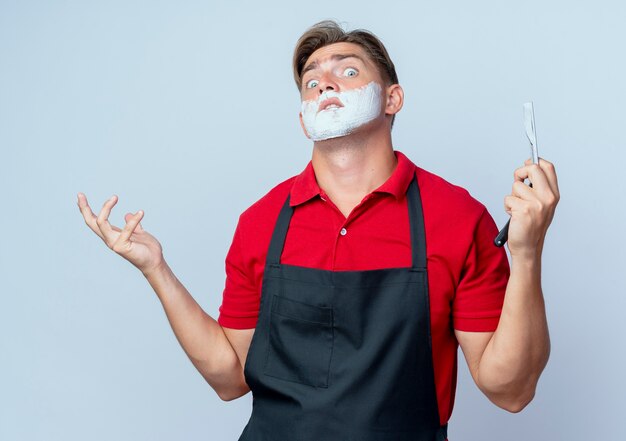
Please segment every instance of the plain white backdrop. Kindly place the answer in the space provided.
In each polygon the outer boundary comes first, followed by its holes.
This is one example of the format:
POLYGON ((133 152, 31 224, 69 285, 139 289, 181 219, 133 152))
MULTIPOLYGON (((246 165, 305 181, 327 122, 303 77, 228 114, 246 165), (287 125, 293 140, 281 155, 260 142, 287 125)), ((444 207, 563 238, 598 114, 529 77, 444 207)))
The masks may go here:
POLYGON ((325 18, 337 19, 348 29, 365 28, 380 36, 394 61, 406 99, 392 133, 394 146, 419 165, 464 188, 486 205, 500 227, 508 220, 502 202, 511 189, 513 172, 530 154, 522 123, 522 103, 534 100, 540 156, 555 163, 562 197, 547 238, 544 254, 543 280, 553 351, 533 402, 520 414, 509 414, 490 403, 473 384, 461 352, 456 404, 450 423, 450 440, 582 440, 619 438, 625 406, 624 314, 624 191, 626 68, 624 57, 626 7, 619 1, 334 2, 239 2, 195 1, 159 2, 0 1, 0 195, 2 199, 0 262, 0 440, 237 440, 251 413, 251 394, 232 402, 222 402, 185 357, 153 292, 138 270, 108 249, 84 223, 76 204, 76 192, 84 192, 96 214, 111 194, 120 197, 109 221, 122 227, 124 213, 145 210, 142 225, 162 242, 166 259, 184 285, 211 316, 217 318, 224 282, 224 260, 239 214, 279 182, 302 171, 310 158, 312 145, 298 126, 299 96, 291 75, 291 55, 297 39, 310 25, 325 18))

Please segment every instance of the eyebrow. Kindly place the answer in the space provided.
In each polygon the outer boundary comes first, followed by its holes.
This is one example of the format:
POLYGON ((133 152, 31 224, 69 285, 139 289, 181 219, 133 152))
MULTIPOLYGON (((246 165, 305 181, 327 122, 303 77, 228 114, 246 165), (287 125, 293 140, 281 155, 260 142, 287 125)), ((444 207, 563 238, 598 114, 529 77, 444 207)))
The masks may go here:
MULTIPOLYGON (((365 66, 366 64, 365 60, 360 56, 356 54, 335 54, 330 57, 331 60, 342 60, 348 58, 356 58, 360 60, 365 66)), ((315 61, 310 64, 302 70, 300 77, 303 78, 306 73, 311 70, 315 69, 319 67, 318 63, 315 61)))

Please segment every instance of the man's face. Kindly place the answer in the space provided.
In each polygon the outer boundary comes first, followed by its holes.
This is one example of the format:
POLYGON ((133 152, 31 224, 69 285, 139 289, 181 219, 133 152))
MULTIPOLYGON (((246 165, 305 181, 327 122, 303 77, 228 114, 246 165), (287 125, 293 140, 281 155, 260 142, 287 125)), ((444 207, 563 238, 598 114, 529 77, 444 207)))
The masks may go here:
POLYGON ((300 120, 305 134, 312 139, 326 139, 320 133, 308 132, 306 128, 313 129, 315 123, 327 137, 340 136, 353 131, 360 124, 358 120, 367 121, 378 118, 382 114, 385 107, 385 87, 379 71, 360 46, 356 44, 343 42, 325 46, 313 52, 303 67, 302 76, 301 98, 303 102, 303 111, 306 107, 305 116, 301 111, 300 120), (348 119, 348 123, 355 127, 342 126, 342 115, 348 119), (368 103, 375 106, 366 109, 368 103), (345 94, 343 104, 341 98, 345 94))

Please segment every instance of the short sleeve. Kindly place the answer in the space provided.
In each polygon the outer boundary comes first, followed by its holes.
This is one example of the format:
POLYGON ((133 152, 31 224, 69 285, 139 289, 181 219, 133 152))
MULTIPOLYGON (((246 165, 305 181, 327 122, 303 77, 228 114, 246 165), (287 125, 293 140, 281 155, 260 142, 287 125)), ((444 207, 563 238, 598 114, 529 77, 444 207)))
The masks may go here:
POLYGON ((248 254, 244 252, 245 241, 243 237, 240 217, 233 239, 225 260, 226 281, 219 313, 218 322, 221 326, 236 329, 247 329, 254 328, 258 319, 260 299, 260 290, 254 282, 254 266, 248 254))
POLYGON ((492 242, 498 233, 497 226, 485 207, 474 229, 473 240, 466 258, 454 298, 452 309, 453 327, 457 330, 475 332, 487 332, 496 330, 501 313, 504 300, 504 296, 510 273, 509 263, 504 247, 498 247, 492 242))

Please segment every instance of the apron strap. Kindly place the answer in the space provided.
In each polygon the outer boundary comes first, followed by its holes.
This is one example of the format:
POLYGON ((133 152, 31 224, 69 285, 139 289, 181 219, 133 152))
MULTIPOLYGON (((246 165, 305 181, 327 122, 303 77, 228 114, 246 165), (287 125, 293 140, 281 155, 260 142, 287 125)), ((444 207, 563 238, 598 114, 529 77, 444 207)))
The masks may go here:
POLYGON ((272 265, 280 265, 280 257, 283 250, 287 232, 291 218, 293 213, 293 209, 290 205, 290 194, 289 194, 279 214, 270 243, 266 260, 266 262, 272 265))
POLYGON ((412 252, 412 264, 413 268, 421 268, 426 269, 427 262, 426 253, 426 246, 425 229, 423 217, 423 211, 419 188, 417 184, 417 176, 415 174, 411 182, 407 193, 409 214, 412 252))

